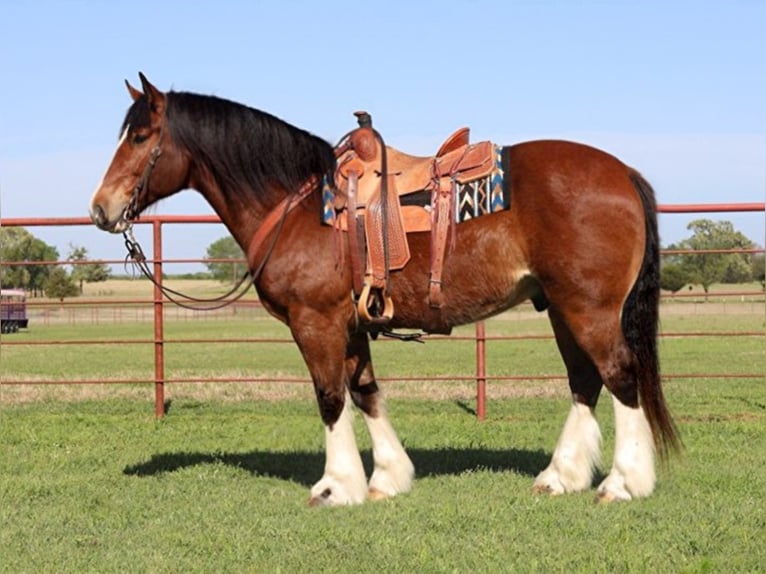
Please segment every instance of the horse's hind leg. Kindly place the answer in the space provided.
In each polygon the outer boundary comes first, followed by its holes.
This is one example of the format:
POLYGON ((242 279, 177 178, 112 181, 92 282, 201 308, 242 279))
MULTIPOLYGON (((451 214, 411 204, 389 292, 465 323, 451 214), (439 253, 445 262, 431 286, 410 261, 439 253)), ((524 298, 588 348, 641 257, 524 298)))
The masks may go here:
POLYGON ((612 467, 607 477, 598 488, 599 498, 604 501, 625 500, 649 495, 653 491, 655 483, 654 446, 651 429, 643 410, 639 404, 637 358, 626 343, 620 322, 620 310, 606 307, 562 317, 578 346, 587 356, 597 371, 600 379, 612 395, 615 415, 615 452, 612 467))
POLYGON ((414 467, 399 440, 389 420, 374 376, 369 347, 369 341, 366 334, 354 334, 351 338, 348 348, 346 366, 351 396, 357 407, 361 410, 371 438, 374 463, 374 469, 369 482, 369 498, 374 499, 386 498, 407 492, 411 489, 414 473, 414 467))
POLYGON ((656 480, 654 464, 654 449, 651 430, 643 409, 639 406, 629 406, 623 403, 617 394, 612 395, 615 418, 615 451, 613 464, 608 476, 598 487, 598 500, 605 502, 617 500, 630 500, 635 497, 645 497, 653 492, 656 480))
POLYGON ((567 369, 573 403, 548 467, 537 476, 533 486, 536 493, 548 493, 556 495, 585 490, 591 486, 593 473, 600 461, 601 434, 593 412, 602 386, 601 378, 594 364, 578 345, 571 332, 555 308, 550 308, 549 315, 558 346, 567 369))
POLYGON ((655 452, 653 436, 648 420, 639 402, 639 390, 638 359, 626 342, 620 321, 620 314, 616 309, 590 314, 588 326, 579 339, 599 371, 602 381, 612 396, 615 419, 615 445, 613 462, 609 474, 598 487, 598 498, 602 501, 624 500, 651 495, 655 485, 655 452))

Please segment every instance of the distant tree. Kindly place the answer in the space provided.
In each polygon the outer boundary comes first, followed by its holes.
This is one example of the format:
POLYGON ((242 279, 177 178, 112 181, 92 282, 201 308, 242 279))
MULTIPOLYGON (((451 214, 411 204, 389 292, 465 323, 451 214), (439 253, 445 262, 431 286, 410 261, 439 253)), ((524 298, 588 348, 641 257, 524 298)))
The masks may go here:
MULTIPOLYGON (((738 282, 751 275, 747 271, 750 267, 750 256, 746 254, 691 253, 679 255, 680 264, 695 282, 701 284, 707 297, 711 284, 726 281, 738 282)), ((692 232, 692 236, 671 247, 696 251, 705 250, 728 249, 747 249, 752 248, 753 244, 745 235, 735 230, 732 223, 728 221, 715 222, 707 219, 699 219, 691 222, 686 228, 692 232)))
POLYGON ((244 253, 234 239, 230 236, 215 241, 208 246, 205 259, 208 260, 205 264, 213 278, 223 282, 236 282, 246 272, 246 266, 243 261, 244 257, 244 253), (232 260, 232 262, 220 261, 215 260, 232 260))
POLYGON ((57 266, 50 270, 49 276, 46 279, 44 287, 45 295, 52 299, 58 299, 63 302, 66 297, 74 297, 79 295, 79 289, 73 277, 61 266, 57 266))
POLYGON ((83 294, 83 282, 91 283, 105 281, 110 278, 111 274, 110 268, 102 262, 95 261, 91 262, 87 255, 87 248, 70 244, 70 252, 67 258, 68 261, 77 262, 79 263, 72 266, 71 275, 74 281, 78 283, 79 293, 83 294))
POLYGON ((747 283, 752 281, 752 255, 744 255, 731 257, 727 263, 724 275, 720 282, 730 284, 747 283))
POLYGON ((24 228, 18 227, 5 227, 0 229, 0 259, 3 263, 10 262, 25 262, 24 266, 3 266, 0 270, 0 280, 4 286, 10 286, 30 290, 34 296, 43 291, 43 286, 50 272, 51 266, 31 262, 47 262, 59 260, 59 254, 56 248, 37 238, 24 228))
POLYGON ((692 282, 693 278, 681 264, 677 263, 662 264, 660 284, 662 289, 675 293, 681 290, 683 287, 692 282))

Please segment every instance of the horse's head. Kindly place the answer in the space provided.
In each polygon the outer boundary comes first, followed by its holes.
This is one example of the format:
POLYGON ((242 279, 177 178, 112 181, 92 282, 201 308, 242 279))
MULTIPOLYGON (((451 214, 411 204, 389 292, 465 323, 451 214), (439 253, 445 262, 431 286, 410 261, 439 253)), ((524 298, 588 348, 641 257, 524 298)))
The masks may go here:
POLYGON ((167 127, 167 95, 153 86, 143 74, 139 74, 143 91, 134 88, 126 81, 133 103, 126 114, 120 134, 118 146, 102 180, 92 197, 89 210, 92 221, 103 230, 118 233, 128 228, 130 222, 138 217, 142 211, 155 202, 186 187, 190 163, 188 157, 174 144, 167 127))

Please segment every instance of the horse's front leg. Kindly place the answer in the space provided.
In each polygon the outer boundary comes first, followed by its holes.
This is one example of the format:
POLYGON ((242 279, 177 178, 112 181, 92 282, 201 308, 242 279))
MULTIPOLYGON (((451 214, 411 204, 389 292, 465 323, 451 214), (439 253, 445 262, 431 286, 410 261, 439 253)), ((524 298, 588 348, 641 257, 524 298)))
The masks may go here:
POLYGON ((356 406, 362 411, 372 442, 374 469, 369 482, 369 498, 374 499, 381 499, 408 492, 411 488, 414 475, 414 467, 399 440, 389 420, 373 371, 369 346, 369 340, 367 334, 353 334, 349 342, 346 359, 346 368, 351 396, 356 406))
POLYGON ((354 434, 351 407, 347 387, 347 376, 344 359, 346 355, 347 340, 346 325, 339 320, 338 315, 303 309, 296 320, 292 320, 290 325, 293 336, 300 349, 312 377, 320 414, 325 426, 326 450, 326 460, 323 477, 311 488, 309 505, 345 505, 362 503, 367 497, 366 477, 354 434))

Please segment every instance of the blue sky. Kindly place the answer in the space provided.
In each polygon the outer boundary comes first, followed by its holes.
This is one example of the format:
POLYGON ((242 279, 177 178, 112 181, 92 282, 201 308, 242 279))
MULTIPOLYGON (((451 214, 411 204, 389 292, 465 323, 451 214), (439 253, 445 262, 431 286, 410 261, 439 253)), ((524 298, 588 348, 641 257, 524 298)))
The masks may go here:
MULTIPOLYGON (((137 72, 142 70, 157 87, 219 95, 267 111, 333 142, 354 125, 353 110, 367 109, 388 143, 412 153, 429 154, 458 126, 470 125, 473 139, 508 144, 538 137, 572 139, 603 148, 640 170, 654 185, 660 203, 763 202, 766 185, 766 2, 457 1, 317 2, 283 0, 249 1, 20 1, 0 0, 0 216, 86 216, 88 202, 110 159, 129 99, 122 80, 137 82, 137 72)), ((122 259, 122 240, 88 228, 33 228, 33 232, 67 256, 70 244, 85 246, 93 258, 122 259)), ((685 225, 697 216, 728 220, 760 245, 764 243, 764 214, 662 215, 659 222, 664 245, 688 236, 685 225)), ((219 226, 172 226, 165 231, 166 257, 202 257, 208 244, 226 234, 219 226)), ((160 204, 156 213, 212 213, 196 193, 188 190, 160 204)))

